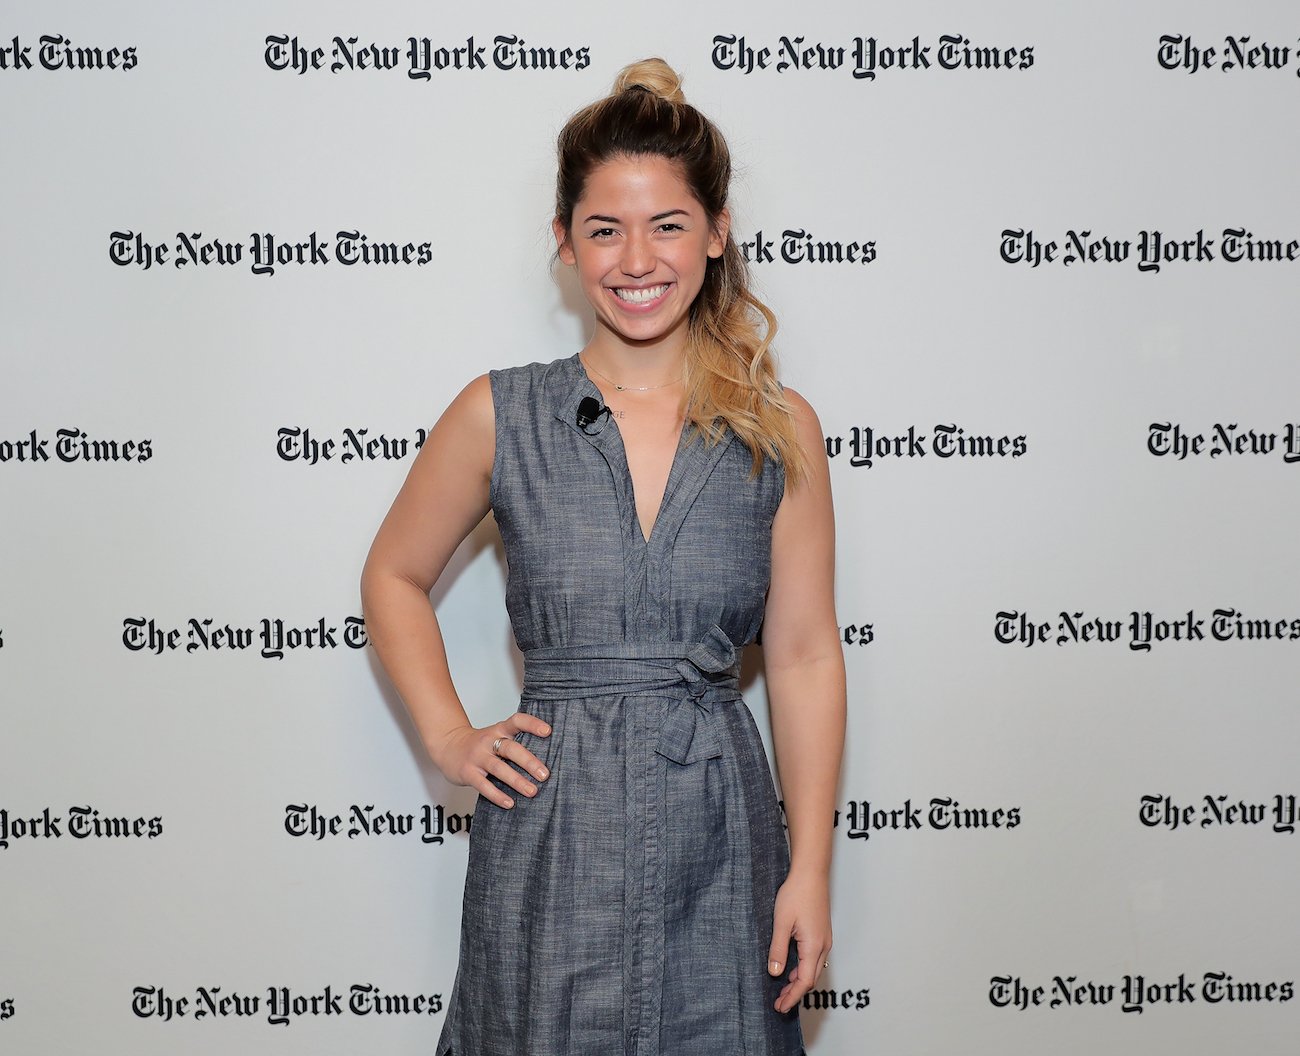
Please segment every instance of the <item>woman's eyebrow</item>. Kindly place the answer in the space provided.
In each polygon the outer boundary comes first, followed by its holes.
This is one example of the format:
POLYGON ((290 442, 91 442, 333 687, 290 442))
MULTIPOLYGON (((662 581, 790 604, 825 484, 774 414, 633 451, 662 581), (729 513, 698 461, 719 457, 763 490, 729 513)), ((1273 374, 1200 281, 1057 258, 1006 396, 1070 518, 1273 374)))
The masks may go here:
MULTIPOLYGON (((651 223, 676 215, 690 216, 685 209, 674 209, 663 213, 658 214, 650 218, 651 223)), ((614 217, 597 214, 593 214, 585 218, 585 222, 596 221, 616 224, 621 222, 618 218, 614 217)))

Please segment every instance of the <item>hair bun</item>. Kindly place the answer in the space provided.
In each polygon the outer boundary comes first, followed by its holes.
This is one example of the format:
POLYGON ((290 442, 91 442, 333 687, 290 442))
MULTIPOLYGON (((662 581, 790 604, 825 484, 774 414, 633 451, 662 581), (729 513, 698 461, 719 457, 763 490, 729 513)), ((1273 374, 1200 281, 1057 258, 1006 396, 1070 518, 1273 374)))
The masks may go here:
POLYGON ((686 100, 681 88, 681 78, 661 57, 651 57, 629 65, 620 72, 615 81, 612 95, 636 89, 648 91, 657 97, 673 104, 684 104, 686 100))

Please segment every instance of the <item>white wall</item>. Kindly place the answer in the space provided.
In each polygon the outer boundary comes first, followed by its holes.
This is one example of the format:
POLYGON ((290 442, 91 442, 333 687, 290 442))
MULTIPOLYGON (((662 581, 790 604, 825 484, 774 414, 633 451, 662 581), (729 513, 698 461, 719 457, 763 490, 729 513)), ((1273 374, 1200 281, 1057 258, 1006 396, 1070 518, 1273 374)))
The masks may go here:
MULTIPOLYGON (((629 61, 660 53, 684 73, 687 97, 719 121, 737 154, 736 231, 774 243, 754 275, 780 317, 783 378, 812 400, 831 439, 851 715, 836 848, 833 964, 802 1014, 814 1054, 1270 1054, 1296 1051, 1297 710, 1297 321, 1296 117, 1300 27, 1288 3, 880 4, 663 3, 625 10, 594 3, 182 5, 137 1, 7 6, 0 41, 19 40, 0 72, 5 218, 0 273, 0 720, 0 1052, 405 1054, 432 1051, 453 978, 472 791, 444 784, 363 639, 348 639, 365 551, 414 455, 349 457, 347 429, 411 443, 468 380, 488 368, 570 355, 585 339, 580 297, 548 268, 554 134, 629 61), (405 49, 408 37, 485 47, 486 70, 330 70, 334 35, 405 49), (784 230, 871 247, 869 263, 785 262, 780 253, 784 230), (931 66, 853 75, 855 39, 927 46, 931 66), (85 48, 133 50, 133 68, 42 68, 43 33, 85 48), (572 53, 569 70, 499 69, 492 61, 498 34, 572 53), (342 231, 412 246, 410 264, 345 266, 333 255, 342 231), (284 244, 317 238, 329 263, 253 268, 253 242, 268 233, 284 244), (842 69, 778 69, 781 34, 848 50, 842 69), (330 646, 264 656, 258 629, 272 621, 332 631, 330 646), (940 68, 944 35, 1015 53, 1012 69, 940 68), (366 985, 390 995, 439 996, 431 1014, 363 1014, 348 1003, 366 985), (299 74, 267 65, 270 36, 325 49, 326 68, 299 74), (1286 49, 1282 68, 1226 66, 1226 36, 1286 49), (274 1022, 271 993, 324 994, 342 1010, 274 1022), (1217 49, 1209 69, 1162 68, 1163 35, 1217 49), (241 247, 238 262, 178 265, 181 235, 241 247), (1190 615, 1198 637, 1134 648, 1132 614, 1175 628, 1190 615), (353 810, 416 816, 410 835, 351 833, 353 810), (253 631, 249 647, 195 647, 190 621, 253 631), (1147 270, 1140 246, 1154 236, 1211 250, 1147 270), (769 69, 733 70, 717 36, 774 50, 769 69), (293 806, 344 818, 338 836, 290 835, 293 806), (1231 231, 1284 246, 1286 260, 1232 260, 1231 231), (62 460, 59 431, 117 447, 117 458, 62 460), (948 428, 1002 445, 995 455, 939 455, 948 428), (944 827, 930 805, 947 798, 1002 824, 944 827), (1124 984, 1138 977, 1173 994, 1141 1012, 1125 1007, 1124 984), (80 813, 138 823, 130 836, 78 835, 80 813), (853 445, 910 434, 916 441, 855 466, 853 445), (1127 244, 1123 260, 1079 260, 1074 239, 1127 244), (1204 444, 1186 457, 1152 452, 1171 425, 1204 444), (1117 988, 1106 1004, 1060 1002, 1063 984, 1117 988), (137 620, 180 634, 177 648, 139 648, 137 620), (1268 1000, 1215 1002, 1217 972, 1268 1000), (288 429, 337 444, 332 458, 310 462, 288 429), (203 1015, 200 991, 258 1002, 203 1015), (168 253, 149 268, 131 262, 137 236, 168 253), (1062 640, 1066 616, 1114 637, 1062 640), (1045 632, 1037 644, 1001 640, 1023 620, 1045 632), (460 831, 421 839, 424 810, 460 831), (861 828, 871 819, 911 818, 904 829, 861 828), (1244 641, 1238 617, 1274 636, 1244 641)), ((514 711, 521 672, 501 600, 503 557, 490 519, 467 542, 434 594, 461 696, 480 725, 514 711)), ((762 722, 762 678, 746 687, 762 722)))

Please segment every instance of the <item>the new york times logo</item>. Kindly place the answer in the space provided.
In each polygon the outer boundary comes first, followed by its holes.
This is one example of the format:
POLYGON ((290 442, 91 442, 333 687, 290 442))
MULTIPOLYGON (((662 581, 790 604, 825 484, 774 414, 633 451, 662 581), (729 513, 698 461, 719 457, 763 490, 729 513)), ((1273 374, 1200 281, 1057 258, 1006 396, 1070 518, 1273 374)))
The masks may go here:
POLYGON ((1228 796, 1207 794, 1197 803, 1179 803, 1169 796, 1151 795, 1141 797, 1138 820, 1148 828, 1164 827, 1172 831, 1182 828, 1267 827, 1276 833, 1292 834, 1296 832, 1298 813, 1297 795, 1277 794, 1269 801, 1232 800, 1228 796))
POLYGON ((1048 1009, 1109 1006, 1126 1013, 1142 1013, 1152 1006, 1185 1006, 1199 1003, 1251 1005, 1288 1002, 1294 998, 1294 981, 1243 981, 1223 971, 1204 972, 1199 982, 1180 972, 1174 980, 1154 980, 1142 975, 1123 975, 1118 983, 1084 979, 1071 975, 1054 977, 1048 985, 1027 984, 1020 976, 1000 976, 991 978, 988 999, 994 1007, 1021 1010, 1040 1007, 1048 1009))
POLYGON ((45 807, 37 814, 21 814, 0 807, 0 849, 8 849, 13 841, 31 842, 40 840, 61 839, 66 835, 76 840, 104 840, 111 839, 156 838, 162 834, 163 829, 161 816, 145 817, 116 816, 103 813, 96 808, 88 805, 70 807, 65 816, 45 807))
POLYGON ((39 37, 33 63, 33 44, 24 44, 16 34, 8 45, 0 45, 0 70, 31 70, 37 65, 46 70, 70 69, 75 70, 99 70, 103 69, 132 70, 137 64, 136 46, 103 48, 96 46, 81 46, 60 34, 44 34, 39 37))
POLYGON ((1094 236, 1092 230, 1067 230, 1062 241, 1041 239, 1032 229, 1008 228, 1001 231, 999 254, 1004 263, 1037 267, 1047 264, 1132 264, 1141 272, 1158 273, 1166 263, 1207 264, 1220 260, 1230 264, 1257 262, 1274 263, 1300 261, 1300 238, 1259 238, 1246 228, 1224 229, 1217 243, 1200 229, 1193 237, 1175 238, 1157 230, 1140 230, 1135 239, 1112 236, 1094 236))
POLYGON ((310 625, 291 624, 280 618, 264 618, 255 626, 224 623, 206 617, 189 619, 183 627, 169 627, 150 618, 127 618, 123 620, 122 644, 131 652, 145 652, 161 655, 168 652, 183 651, 188 653, 256 650, 261 658, 283 660, 288 652, 365 648, 368 644, 363 617, 346 617, 341 626, 328 624, 323 616, 310 625))
MULTIPOLYGON (((851 801, 845 810, 835 809, 831 827, 841 830, 851 839, 868 840, 874 833, 931 830, 936 831, 1014 829, 1022 823, 1020 806, 1002 807, 971 806, 951 797, 935 796, 926 803, 915 804, 909 797, 899 806, 890 806, 866 800, 851 801)), ((777 800, 785 824, 785 800, 777 800)))
POLYGON ((299 266, 320 267, 335 263, 348 267, 423 266, 432 261, 432 242, 397 242, 375 240, 360 231, 339 230, 333 243, 313 230, 307 238, 296 241, 285 240, 269 232, 253 232, 246 247, 242 242, 218 238, 205 238, 201 232, 177 232, 174 244, 150 241, 136 231, 115 231, 110 234, 109 260, 121 267, 135 266, 143 271, 170 263, 176 268, 229 267, 242 265, 247 259, 250 272, 260 275, 274 275, 277 267, 299 266))
POLYGON ((1019 610, 1000 611, 995 615, 994 638, 1000 644, 1019 644, 1027 648, 1053 642, 1059 646, 1078 644, 1105 645, 1128 641, 1128 649, 1135 651, 1150 651, 1154 644, 1179 642, 1190 643, 1240 641, 1300 641, 1300 617, 1253 618, 1234 608, 1213 609, 1209 616, 1197 615, 1194 608, 1175 618, 1137 609, 1130 612, 1127 621, 1091 615, 1081 610, 1060 612, 1056 620, 1038 620, 1019 610))
POLYGON ((890 807, 864 800, 851 802, 845 812, 835 811, 833 826, 839 829, 842 818, 847 836, 852 839, 869 839, 873 833, 892 831, 944 830, 964 830, 1015 829, 1021 822, 1021 811, 1019 806, 990 808, 968 806, 951 797, 933 797, 923 806, 906 799, 901 806, 890 807))
POLYGON ((1222 72, 1245 70, 1284 70, 1292 65, 1297 53, 1288 46, 1271 45, 1265 41, 1251 44, 1251 36, 1226 35, 1222 48, 1211 46, 1197 46, 1191 37, 1178 34, 1168 34, 1160 36, 1157 51, 1157 62, 1161 68, 1169 70, 1183 70, 1190 74, 1217 68, 1222 72))
POLYGON ((919 430, 916 425, 909 425, 905 433, 886 433, 871 427, 852 427, 847 436, 826 436, 825 441, 828 458, 833 459, 846 455, 848 464, 856 468, 871 468, 877 460, 922 460, 931 455, 939 459, 1016 458, 1023 456, 1027 449, 1027 438, 1023 433, 1015 436, 976 433, 954 423, 941 423, 932 427, 930 435, 919 430))
POLYGON ((919 36, 904 44, 883 43, 874 37, 855 37, 843 44, 812 40, 802 36, 779 36, 774 44, 754 42, 741 35, 718 35, 713 37, 711 57, 714 66, 721 70, 735 70, 747 75, 760 71, 783 73, 805 71, 847 71, 854 79, 872 81, 882 72, 910 70, 1027 70, 1033 66, 1033 46, 981 46, 960 34, 949 34, 923 45, 919 36))
POLYGON ((448 836, 470 832, 473 815, 448 811, 443 804, 424 804, 417 813, 377 809, 374 805, 351 805, 346 815, 330 813, 312 804, 290 804, 285 807, 284 827, 289 836, 319 840, 342 835, 349 839, 380 836, 419 838, 425 844, 442 844, 448 836))
POLYGON ((133 989, 132 1011, 137 1017, 156 1019, 164 1022, 183 1019, 263 1018, 271 1025, 289 1025, 293 1020, 353 1016, 433 1015, 443 1010, 442 994, 417 994, 389 993, 371 984, 353 984, 345 993, 328 984, 320 991, 300 993, 283 986, 271 986, 264 992, 225 990, 219 986, 199 986, 192 994, 174 995, 161 986, 138 986, 133 989))
POLYGON ((276 71, 293 71, 300 75, 322 70, 335 74, 368 71, 392 72, 405 69, 408 79, 430 81, 434 72, 495 70, 504 71, 529 71, 582 70, 591 64, 589 46, 541 46, 513 34, 498 34, 489 45, 478 43, 472 34, 463 44, 448 45, 423 37, 410 37, 400 46, 361 41, 356 37, 333 37, 329 50, 302 42, 297 36, 267 36, 264 58, 267 67, 276 71))
POLYGON ((1149 453, 1158 457, 1172 456, 1178 462, 1192 456, 1207 456, 1212 459, 1225 455, 1251 456, 1280 454, 1283 462, 1290 463, 1300 462, 1300 425, 1289 423, 1278 433, 1262 429, 1242 428, 1236 423, 1214 423, 1208 434, 1187 429, 1178 423, 1156 422, 1149 425, 1147 448, 1149 453))
POLYGON ((741 242, 741 251, 747 263, 758 265, 779 261, 791 264, 868 264, 877 258, 875 241, 860 240, 844 241, 822 239, 801 228, 783 230, 779 240, 765 237, 763 229, 758 230, 753 238, 741 242))
POLYGON ((43 463, 55 460, 66 463, 105 462, 147 462, 153 455, 151 439, 119 439, 94 436, 76 427, 57 429, 52 437, 39 435, 34 428, 26 436, 19 439, 0 438, 0 464, 24 462, 43 463))
POLYGON ((427 429, 417 428, 411 437, 390 436, 382 432, 373 435, 367 428, 346 428, 336 437, 317 433, 306 427, 282 427, 277 433, 276 453, 282 460, 313 465, 323 462, 380 461, 399 461, 420 450, 428 435, 427 429))

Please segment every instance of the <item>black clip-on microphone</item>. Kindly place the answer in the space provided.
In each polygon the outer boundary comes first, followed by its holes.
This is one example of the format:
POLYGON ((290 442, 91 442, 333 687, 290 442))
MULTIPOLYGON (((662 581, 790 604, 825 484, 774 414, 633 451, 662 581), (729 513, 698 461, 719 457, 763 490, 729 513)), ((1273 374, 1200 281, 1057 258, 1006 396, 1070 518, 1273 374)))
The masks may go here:
POLYGON ((611 410, 608 406, 604 406, 593 397, 587 396, 580 401, 576 415, 576 425, 585 432, 588 432, 587 426, 594 424, 601 416, 611 414, 611 410))

